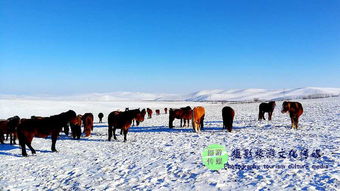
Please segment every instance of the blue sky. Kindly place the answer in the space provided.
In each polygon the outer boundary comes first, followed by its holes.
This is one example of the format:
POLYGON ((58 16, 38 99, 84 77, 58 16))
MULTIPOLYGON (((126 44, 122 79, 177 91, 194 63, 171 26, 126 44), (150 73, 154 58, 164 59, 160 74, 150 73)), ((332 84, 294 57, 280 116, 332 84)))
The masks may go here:
POLYGON ((268 0, 202 1, 148 0, 76 1, 23 1, 1 0, 0 5, 0 92, 7 94, 68 94, 98 92, 131 91, 175 93, 185 93, 205 89, 257 88, 278 89, 310 86, 333 87, 340 87, 339 73, 340 67, 340 0, 278 1, 268 0))

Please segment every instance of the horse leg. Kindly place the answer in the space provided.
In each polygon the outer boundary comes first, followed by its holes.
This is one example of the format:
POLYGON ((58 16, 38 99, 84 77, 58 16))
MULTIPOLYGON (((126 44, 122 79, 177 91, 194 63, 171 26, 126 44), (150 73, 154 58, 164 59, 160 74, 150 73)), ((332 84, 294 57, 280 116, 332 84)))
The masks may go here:
POLYGON ((295 121, 294 119, 295 123, 295 128, 298 129, 298 118, 299 117, 295 116, 295 121))
POLYGON ((128 129, 124 129, 124 142, 128 141, 127 140, 127 139, 126 136, 127 138, 128 129))
POLYGON ((272 118, 272 112, 268 112, 268 120, 270 121, 272 118))
POLYGON ((56 147, 55 149, 57 139, 59 135, 59 132, 53 132, 51 137, 52 139, 52 144, 51 148, 52 152, 57 152, 56 147))
POLYGON ((69 134, 69 126, 67 125, 65 126, 64 127, 64 132, 67 137, 69 134))
POLYGON ((173 119, 171 118, 169 118, 169 128, 173 128, 173 119))
POLYGON ((3 144, 4 144, 4 135, 1 131, 0 133, 0 143, 3 144))
POLYGON ((116 127, 113 127, 113 135, 115 140, 117 140, 117 138, 115 133, 116 129, 116 127))
POLYGON ((120 134, 121 136, 123 133, 123 129, 121 129, 120 134))
POLYGON ((182 119, 180 119, 180 127, 182 127, 182 119))
POLYGON ((204 114, 201 118, 201 128, 203 131, 204 125, 204 120, 205 116, 204 114))
POLYGON ((291 125, 294 130, 295 126, 294 128, 295 125, 294 120, 294 117, 291 113, 290 115, 291 121, 291 125))
POLYGON ((28 156, 27 154, 25 144, 26 146, 26 138, 22 132, 18 132, 19 143, 21 147, 22 152, 22 156, 26 157, 28 156))
POLYGON ((36 152, 31 145, 34 135, 29 134, 31 135, 27 136, 26 137, 25 144, 28 146, 32 153, 32 154, 36 154, 36 152))
POLYGON ((113 132, 112 128, 112 127, 113 126, 109 125, 108 130, 108 141, 111 141, 112 135, 112 130, 113 132))
POLYGON ((259 111, 258 118, 259 121, 262 120, 262 116, 261 113, 263 112, 259 111))
POLYGON ((14 134, 10 133, 10 143, 12 146, 13 142, 13 135, 14 134))

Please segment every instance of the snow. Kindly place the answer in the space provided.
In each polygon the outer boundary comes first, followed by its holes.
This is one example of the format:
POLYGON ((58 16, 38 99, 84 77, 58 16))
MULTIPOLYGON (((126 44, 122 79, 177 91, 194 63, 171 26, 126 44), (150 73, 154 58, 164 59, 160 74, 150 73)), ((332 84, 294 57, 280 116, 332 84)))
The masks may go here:
POLYGON ((38 152, 34 157, 28 150, 29 158, 21 157, 19 146, 6 144, 0 146, 0 190, 270 190, 339 190, 340 181, 339 154, 340 137, 338 132, 340 127, 340 97, 320 99, 300 100, 304 108, 304 112, 300 119, 299 130, 291 130, 289 116, 280 112, 282 102, 278 100, 272 122, 264 121, 257 121, 258 103, 228 103, 236 112, 233 132, 222 131, 221 110, 227 104, 198 102, 124 101, 91 101, 15 99, 0 99, 1 118, 7 118, 14 115, 25 117, 36 115, 46 116, 73 109, 78 113, 93 112, 98 122, 97 113, 104 112, 104 122, 109 112, 118 109, 123 110, 127 107, 160 109, 166 107, 177 107, 203 105, 206 109, 205 129, 199 134, 193 132, 191 127, 179 128, 179 120, 174 120, 175 129, 168 129, 168 117, 161 109, 161 115, 145 120, 140 127, 132 127, 127 137, 128 141, 124 144, 122 136, 118 134, 118 141, 107 142, 107 123, 95 123, 94 131, 91 137, 74 140, 62 134, 56 145, 58 153, 50 153, 51 139, 34 138, 32 145, 38 152), (217 171, 212 171, 203 166, 201 159, 201 150, 211 144, 220 144, 225 146, 230 157, 228 164, 253 165, 289 165, 293 164, 306 165, 327 165, 327 168, 287 169, 224 169, 217 171), (321 158, 308 158, 303 160, 286 158, 240 159, 231 157, 231 151, 238 149, 272 148, 276 151, 305 148, 310 150, 321 149, 322 153, 321 158))
POLYGON ((340 96, 340 88, 304 87, 306 88, 282 89, 277 90, 257 89, 243 89, 221 90, 220 89, 214 90, 204 90, 188 94, 168 94, 160 93, 128 92, 97 93, 62 96, 53 96, 49 95, 31 96, 5 95, 0 95, 0 99, 23 100, 52 100, 63 101, 67 100, 80 101, 147 101, 235 101, 247 101, 262 100, 266 101, 271 100, 281 100, 302 99, 319 98, 340 96))

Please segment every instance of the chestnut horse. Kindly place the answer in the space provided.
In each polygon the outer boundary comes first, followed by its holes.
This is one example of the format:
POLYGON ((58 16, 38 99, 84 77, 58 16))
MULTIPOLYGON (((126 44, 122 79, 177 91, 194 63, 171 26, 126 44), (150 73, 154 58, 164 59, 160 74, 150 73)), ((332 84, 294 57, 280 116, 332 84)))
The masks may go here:
POLYGON ((147 108, 148 118, 152 118, 152 115, 153 111, 149 108, 147 108))
POLYGON ((132 123, 133 118, 134 119, 138 122, 143 122, 144 120, 144 116, 140 110, 138 109, 134 109, 136 110, 131 110, 123 112, 117 111, 111 112, 108 117, 108 140, 111 141, 112 135, 112 131, 113 133, 114 139, 117 140, 116 135, 115 133, 116 129, 122 129, 124 134, 124 141, 125 143, 127 139, 126 138, 128 131, 132 123))
POLYGON ((51 135, 52 141, 52 146, 51 148, 52 152, 57 152, 55 147, 57 139, 62 128, 65 124, 69 123, 73 124, 73 121, 76 117, 76 113, 70 109, 69 111, 56 115, 39 119, 29 119, 21 120, 21 123, 19 124, 17 132, 22 151, 22 156, 27 156, 25 144, 29 147, 32 153, 35 154, 36 152, 31 145, 33 137, 37 137, 44 138, 51 135))
POLYGON ((165 108, 164 109, 165 114, 167 114, 168 110, 169 109, 165 108))
POLYGON ((103 113, 99 113, 98 115, 99 121, 99 123, 102 123, 102 119, 104 116, 104 114, 103 113))
POLYGON ((232 127, 235 114, 234 110, 231 107, 225 106, 222 110, 223 125, 223 129, 227 129, 230 133, 232 131, 232 127))
POLYGON ((275 101, 271 101, 268 103, 261 103, 259 106, 259 111, 258 120, 266 120, 264 116, 265 112, 268 112, 268 120, 271 120, 272 118, 272 114, 276 105, 275 101))
POLYGON ((205 114, 205 110, 204 107, 198 106, 199 107, 194 107, 193 111, 192 112, 192 125, 195 132, 200 132, 203 127, 205 114))
POLYGON ((155 110, 156 114, 156 115, 160 115, 160 110, 158 109, 155 110))
POLYGON ((73 139, 80 139, 81 133, 82 117, 82 115, 77 115, 73 122, 73 123, 70 124, 71 128, 72 134, 73 139))
POLYGON ((82 121, 83 123, 85 136, 87 137, 91 135, 91 131, 93 131, 93 122, 94 118, 92 113, 85 113, 82 117, 82 121))
POLYGON ((282 105, 282 111, 280 112, 284 113, 289 112, 290 118, 291 118, 292 128, 298 129, 298 122, 299 118, 303 113, 303 108, 301 103, 297 102, 292 102, 284 101, 282 105))

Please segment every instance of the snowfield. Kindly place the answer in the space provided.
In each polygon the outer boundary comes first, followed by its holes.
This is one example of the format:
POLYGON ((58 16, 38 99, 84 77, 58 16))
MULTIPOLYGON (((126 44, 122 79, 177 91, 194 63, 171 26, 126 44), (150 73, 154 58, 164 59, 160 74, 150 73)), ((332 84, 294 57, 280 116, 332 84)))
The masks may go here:
POLYGON ((188 102, 124 101, 71 101, 7 99, 0 99, 0 117, 4 119, 18 114, 21 118, 27 118, 33 115, 48 116, 72 109, 78 113, 92 112, 95 117, 95 127, 91 137, 74 140, 62 134, 56 145, 58 153, 50 152, 51 139, 34 138, 32 145, 38 151, 34 157, 28 149, 29 158, 21 157, 21 151, 18 145, 0 144, 0 190, 339 190, 340 180, 340 133, 340 97, 331 98, 304 100, 298 100, 303 104, 304 112, 300 119, 298 131, 291 129, 289 115, 280 113, 282 102, 278 101, 274 112, 272 121, 257 121, 259 103, 222 103, 188 102), (142 108, 161 109, 161 115, 146 120, 138 127, 131 127, 127 137, 128 141, 124 144, 122 135, 117 131, 118 141, 107 142, 107 116, 111 111, 119 109, 123 111, 126 107, 133 108, 142 108), (205 129, 200 133, 193 133, 192 126, 179 128, 179 120, 174 120, 175 129, 168 129, 168 115, 164 114, 164 107, 172 108, 182 107, 187 105, 194 106, 200 105, 206 108, 205 129), (225 146, 229 155, 228 166, 224 169, 217 171, 208 170, 201 162, 201 151, 210 144, 220 144, 225 146), (233 129, 231 133, 222 130, 221 111, 225 105, 231 106, 236 112, 233 129), (277 154, 273 157, 243 157, 243 151, 247 149, 252 149, 252 151, 273 149, 277 154), (300 158, 300 152, 296 158, 288 157, 288 153, 292 150, 300 151, 308 148, 309 154, 307 158, 300 158), (272 169, 258 168, 241 168, 243 165, 252 166, 274 165, 272 169), (99 124, 97 116, 100 111, 104 113, 104 123, 99 124), (287 168, 294 165, 308 165, 308 168, 287 168), (312 156, 312 152, 317 150, 321 151, 321 156, 316 155, 312 156), (233 151, 241 150, 241 158, 237 157, 233 151), (278 156, 280 151, 285 151, 285 159, 278 156))

